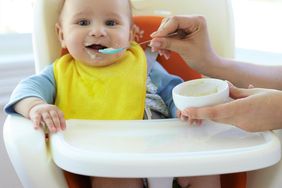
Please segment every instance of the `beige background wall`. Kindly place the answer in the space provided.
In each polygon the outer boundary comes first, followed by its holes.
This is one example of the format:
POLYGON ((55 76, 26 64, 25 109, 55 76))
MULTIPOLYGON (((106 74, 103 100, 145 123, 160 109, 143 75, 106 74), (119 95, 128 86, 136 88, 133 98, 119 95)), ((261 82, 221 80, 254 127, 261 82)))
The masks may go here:
MULTIPOLYGON (((5 188, 22 188, 22 187, 17 176, 16 175, 14 170, 7 155, 7 154, 6 150, 4 146, 3 135, 3 127, 5 116, 5 115, 2 110, 1 110, 0 113, 0 125, 3 125, 1 126, 0 141, 0 187, 5 188)), ((3 106, 1 106, 1 109, 3 108, 3 106)))
POLYGON ((12 66, 7 65, 1 66, 0 71, 0 188, 23 188, 12 166, 8 156, 4 145, 3 134, 3 127, 6 115, 3 111, 3 107, 8 101, 10 95, 12 91, 18 82, 22 79, 33 73, 34 71, 33 58, 20 58, 17 62, 13 62, 12 66))

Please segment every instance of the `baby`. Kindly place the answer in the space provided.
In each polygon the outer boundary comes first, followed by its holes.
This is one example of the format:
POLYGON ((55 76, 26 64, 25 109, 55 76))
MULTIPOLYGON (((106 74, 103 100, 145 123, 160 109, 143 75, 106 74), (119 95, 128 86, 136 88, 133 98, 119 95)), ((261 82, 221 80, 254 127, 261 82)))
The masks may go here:
MULTIPOLYGON (((39 74, 30 77, 22 81, 13 92, 9 103, 5 108, 6 112, 11 113, 16 112, 32 120, 35 128, 46 126, 51 133, 66 129, 65 119, 82 119, 117 120, 144 119, 144 109, 148 109, 162 117, 175 117, 176 111, 171 95, 171 89, 182 81, 179 77, 168 74, 156 61, 148 73, 145 53, 141 47, 133 41, 133 28, 130 0, 65 0, 62 7, 56 29, 62 48, 67 50, 67 54, 59 58, 39 74), (126 48, 117 54, 103 54, 98 51, 106 48, 126 48)), ((101 188, 107 187, 138 188, 144 187, 142 178, 113 178, 91 177, 91 186, 101 188)), ((180 182, 183 187, 190 183, 187 178, 182 178, 180 182)))

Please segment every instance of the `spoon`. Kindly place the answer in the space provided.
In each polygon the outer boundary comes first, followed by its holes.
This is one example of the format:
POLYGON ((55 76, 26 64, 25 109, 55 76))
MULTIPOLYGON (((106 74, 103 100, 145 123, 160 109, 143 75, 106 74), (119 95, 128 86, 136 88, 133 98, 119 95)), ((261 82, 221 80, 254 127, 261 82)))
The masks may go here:
MULTIPOLYGON (((120 52, 126 49, 127 48, 107 48, 103 49, 100 49, 97 51, 103 54, 115 54, 120 52)), ((189 33, 183 29, 179 29, 175 31, 176 32, 171 33, 168 35, 166 36, 169 37, 178 35, 180 39, 182 39, 186 37, 186 36, 191 33, 189 33)), ((147 43, 151 41, 153 39, 148 40, 140 43, 139 44, 139 45, 147 43)))

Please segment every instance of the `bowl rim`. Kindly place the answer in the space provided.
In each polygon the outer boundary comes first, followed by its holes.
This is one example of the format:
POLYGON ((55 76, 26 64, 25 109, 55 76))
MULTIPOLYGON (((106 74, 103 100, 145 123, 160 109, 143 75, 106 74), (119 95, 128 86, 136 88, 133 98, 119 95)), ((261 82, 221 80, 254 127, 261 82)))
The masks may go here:
POLYGON ((197 99, 201 98, 201 99, 210 97, 220 95, 222 93, 226 92, 227 89, 229 93, 229 86, 227 81, 225 80, 218 79, 214 78, 198 78, 200 79, 195 79, 186 81, 181 83, 174 87, 172 91, 173 95, 181 98, 192 99, 197 99), (207 95, 201 96, 192 96, 182 95, 175 91, 177 90, 184 85, 190 84, 190 83, 199 81, 200 80, 210 80, 223 83, 224 85, 225 86, 218 91, 218 92, 207 95))

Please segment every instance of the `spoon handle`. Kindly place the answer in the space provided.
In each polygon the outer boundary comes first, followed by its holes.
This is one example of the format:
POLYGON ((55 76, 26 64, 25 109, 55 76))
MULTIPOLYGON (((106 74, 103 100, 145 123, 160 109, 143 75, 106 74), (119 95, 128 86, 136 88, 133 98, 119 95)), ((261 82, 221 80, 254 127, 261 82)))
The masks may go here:
MULTIPOLYGON (((167 35, 166 37, 179 36, 180 39, 184 39, 187 35, 192 34, 188 32, 183 29, 177 29, 176 31, 167 35)), ((152 39, 144 41, 138 44, 141 44, 139 45, 144 44, 150 42, 152 39)))

